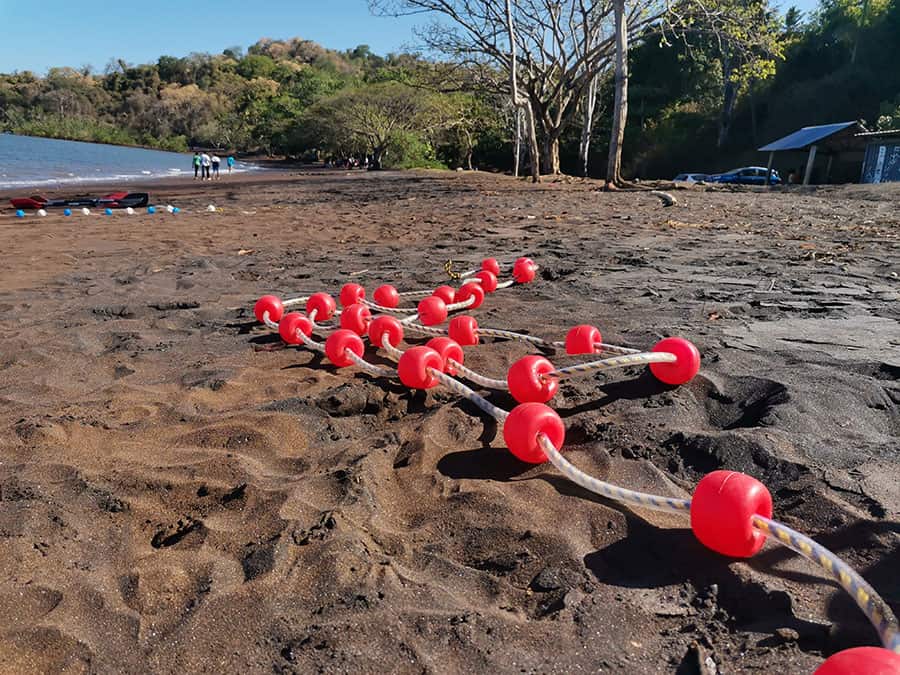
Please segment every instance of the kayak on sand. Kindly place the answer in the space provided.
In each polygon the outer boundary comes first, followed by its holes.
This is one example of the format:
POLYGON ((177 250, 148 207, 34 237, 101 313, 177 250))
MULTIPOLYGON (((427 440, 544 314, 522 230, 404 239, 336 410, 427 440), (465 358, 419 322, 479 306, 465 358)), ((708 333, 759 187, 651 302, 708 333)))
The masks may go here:
POLYGON ((27 198, 14 198, 9 201, 15 209, 42 209, 58 207, 96 207, 101 206, 111 208, 143 207, 149 203, 149 193, 136 193, 118 192, 100 197, 77 197, 66 199, 51 199, 38 195, 27 198))

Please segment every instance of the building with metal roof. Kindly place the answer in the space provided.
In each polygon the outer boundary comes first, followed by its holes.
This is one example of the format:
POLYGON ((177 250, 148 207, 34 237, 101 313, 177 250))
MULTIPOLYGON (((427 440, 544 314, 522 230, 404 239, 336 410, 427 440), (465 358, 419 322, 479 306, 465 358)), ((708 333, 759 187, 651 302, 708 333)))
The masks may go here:
POLYGON ((775 152, 808 152, 803 181, 804 186, 809 184, 817 154, 827 155, 826 182, 831 172, 831 166, 835 156, 843 152, 851 151, 862 152, 866 142, 858 136, 868 131, 860 121, 851 121, 824 125, 805 127, 762 147, 758 151, 769 153, 767 169, 771 171, 775 152))
POLYGON ((865 156, 863 162, 860 181, 864 183, 876 183, 900 181, 900 129, 861 133, 856 136, 867 142, 865 156))

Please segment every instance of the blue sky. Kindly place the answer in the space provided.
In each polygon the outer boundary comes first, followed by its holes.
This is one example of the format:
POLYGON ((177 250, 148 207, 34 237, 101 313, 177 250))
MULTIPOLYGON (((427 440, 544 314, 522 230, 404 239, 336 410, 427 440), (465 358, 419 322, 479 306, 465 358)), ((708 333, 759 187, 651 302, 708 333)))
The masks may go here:
MULTIPOLYGON (((89 64, 101 71, 112 58, 122 58, 131 63, 152 63, 161 55, 184 56, 192 52, 218 53, 230 46, 238 45, 245 48, 262 37, 285 38, 297 36, 315 41, 329 48, 343 50, 367 43, 375 53, 384 54, 415 44, 412 28, 425 22, 425 17, 380 18, 371 16, 366 0, 159 0, 113 2, 109 0, 0 0, 0 72, 31 70, 42 73, 52 66, 80 67, 89 64)), ((783 8, 795 3, 804 13, 814 8, 817 0, 779 0, 783 8)))
POLYGON ((375 53, 384 54, 414 43, 412 26, 423 23, 423 17, 382 18, 371 16, 366 0, 158 0, 113 2, 109 0, 0 0, 0 73, 26 69, 41 72, 52 66, 79 67, 88 63, 101 71, 111 58, 122 58, 131 63, 154 63, 160 55, 184 56, 192 52, 217 53, 230 46, 239 45, 245 48, 263 37, 284 38, 297 36, 315 41, 329 48, 341 50, 368 43, 375 53))

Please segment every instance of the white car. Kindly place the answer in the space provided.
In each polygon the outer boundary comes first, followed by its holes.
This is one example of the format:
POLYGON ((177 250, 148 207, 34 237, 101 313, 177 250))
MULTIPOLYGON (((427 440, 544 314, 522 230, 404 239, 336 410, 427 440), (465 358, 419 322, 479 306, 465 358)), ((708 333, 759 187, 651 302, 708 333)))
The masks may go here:
POLYGON ((687 182, 692 183, 699 182, 703 182, 707 181, 709 175, 701 173, 681 173, 674 178, 674 182, 687 182))

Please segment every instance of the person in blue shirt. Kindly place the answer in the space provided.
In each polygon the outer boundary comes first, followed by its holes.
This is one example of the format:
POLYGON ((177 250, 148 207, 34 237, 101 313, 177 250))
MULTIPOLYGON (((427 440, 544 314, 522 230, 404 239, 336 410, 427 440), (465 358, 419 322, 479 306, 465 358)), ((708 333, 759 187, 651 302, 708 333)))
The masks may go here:
POLYGON ((232 173, 233 168, 235 164, 235 160, 234 157, 229 155, 226 161, 228 169, 228 174, 232 173))

